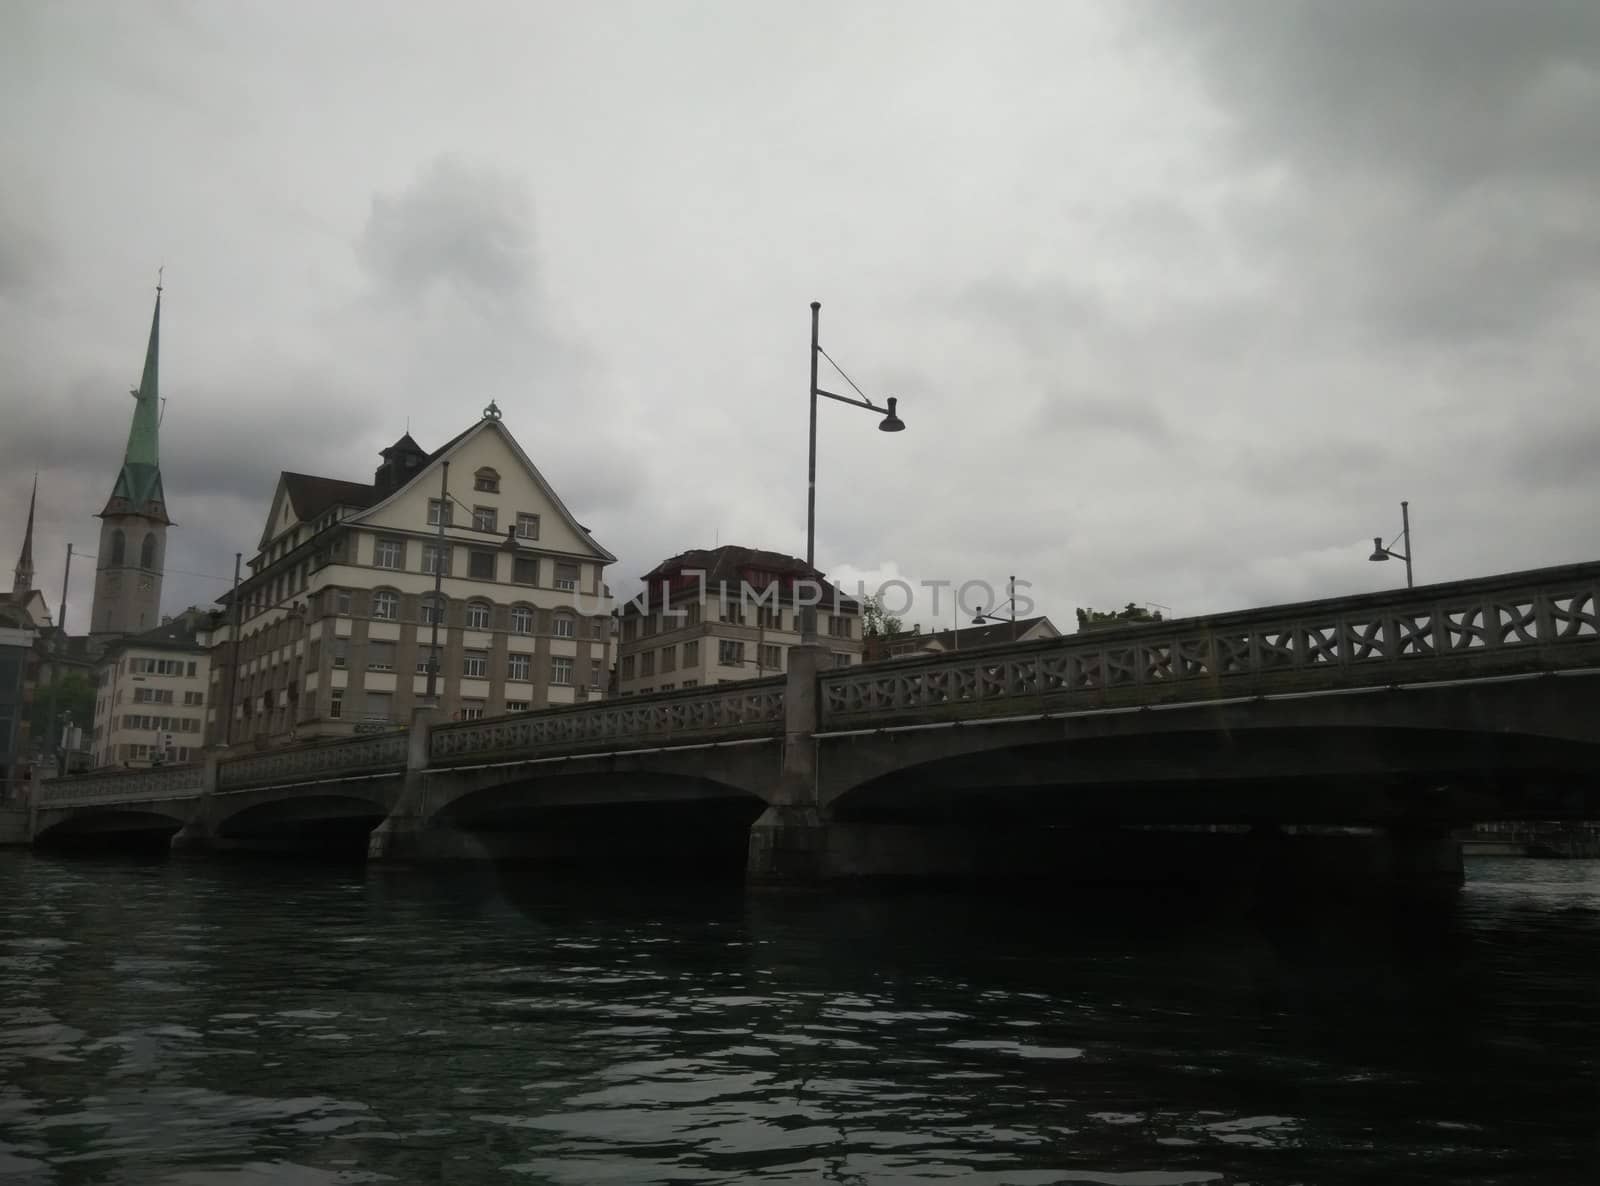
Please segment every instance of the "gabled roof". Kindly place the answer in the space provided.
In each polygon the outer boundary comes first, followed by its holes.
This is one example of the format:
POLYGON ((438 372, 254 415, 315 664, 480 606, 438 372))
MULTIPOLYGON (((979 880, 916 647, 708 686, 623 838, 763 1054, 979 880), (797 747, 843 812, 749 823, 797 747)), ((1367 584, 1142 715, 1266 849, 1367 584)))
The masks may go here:
POLYGON ((284 471, 281 478, 296 517, 303 522, 313 520, 335 506, 349 506, 359 508, 370 506, 377 497, 377 490, 370 484, 284 471))
POLYGON ((120 637, 107 646, 101 657, 104 661, 128 649, 150 649, 192 652, 204 652, 206 648, 197 640, 196 635, 202 624, 202 615, 194 610, 173 618, 159 626, 136 635, 120 637))
POLYGON ((557 512, 582 540, 587 541, 597 556, 608 563, 616 561, 616 557, 597 542, 575 518, 499 418, 486 416, 427 456, 426 462, 409 478, 394 489, 383 494, 355 518, 364 519, 379 512, 438 462, 445 459, 459 447, 478 434, 491 428, 499 432, 516 457, 557 512))

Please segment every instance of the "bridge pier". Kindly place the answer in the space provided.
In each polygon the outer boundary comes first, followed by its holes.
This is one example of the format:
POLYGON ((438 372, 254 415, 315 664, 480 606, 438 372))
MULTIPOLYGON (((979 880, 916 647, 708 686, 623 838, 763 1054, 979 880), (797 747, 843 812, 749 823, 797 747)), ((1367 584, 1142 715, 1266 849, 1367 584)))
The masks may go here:
POLYGON ((187 820, 170 841, 170 853, 177 857, 196 857, 210 855, 219 847, 212 816, 213 797, 217 789, 219 758, 216 753, 205 755, 200 793, 187 820))
POLYGON ((819 675, 830 653, 818 644, 805 644, 789 649, 784 701, 785 720, 782 761, 778 781, 768 799, 768 806, 751 827, 746 866, 746 880, 753 884, 808 884, 823 879, 830 828, 819 807, 816 731, 820 717, 818 699, 819 675))
POLYGON ((430 758, 430 734, 437 712, 435 706, 423 706, 414 710, 408 738, 406 764, 401 792, 390 814, 368 836, 367 859, 370 864, 390 864, 403 865, 491 859, 470 837, 432 822, 426 774, 430 758))

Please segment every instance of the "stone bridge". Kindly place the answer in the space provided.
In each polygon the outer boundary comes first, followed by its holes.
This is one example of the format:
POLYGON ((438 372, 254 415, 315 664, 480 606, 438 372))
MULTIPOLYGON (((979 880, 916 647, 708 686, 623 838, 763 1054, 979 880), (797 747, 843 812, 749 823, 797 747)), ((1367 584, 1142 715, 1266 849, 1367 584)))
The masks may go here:
POLYGON ((1136 831, 1152 827, 1251 836, 1298 834, 1301 857, 1324 843, 1304 838, 1376 829, 1362 859, 1374 869, 1437 866, 1450 829, 1481 819, 1600 819, 1600 562, 1418 588, 1102 630, 1054 640, 831 670, 819 648, 794 648, 786 676, 462 723, 435 723, 424 709, 407 730, 243 755, 213 755, 202 765, 58 778, 35 787, 29 833, 38 841, 91 835, 172 834, 175 849, 258 847, 301 850, 331 835, 362 842, 373 861, 479 857, 739 865, 757 880, 805 880, 862 874, 1050 871, 1066 860, 1114 876, 1136 831))

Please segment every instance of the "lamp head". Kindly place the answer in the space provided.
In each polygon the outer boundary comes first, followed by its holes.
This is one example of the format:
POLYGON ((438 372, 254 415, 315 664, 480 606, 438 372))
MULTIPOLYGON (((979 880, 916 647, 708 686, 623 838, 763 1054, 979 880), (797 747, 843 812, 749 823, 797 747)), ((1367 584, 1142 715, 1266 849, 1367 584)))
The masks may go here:
POLYGON ((878 427, 881 432, 895 432, 904 431, 905 425, 896 414, 897 399, 890 396, 887 400, 887 411, 885 416, 878 427))
POLYGON ((1390 556, 1389 552, 1383 545, 1381 537, 1374 537, 1374 550, 1369 560, 1375 562, 1382 562, 1387 560, 1390 556))

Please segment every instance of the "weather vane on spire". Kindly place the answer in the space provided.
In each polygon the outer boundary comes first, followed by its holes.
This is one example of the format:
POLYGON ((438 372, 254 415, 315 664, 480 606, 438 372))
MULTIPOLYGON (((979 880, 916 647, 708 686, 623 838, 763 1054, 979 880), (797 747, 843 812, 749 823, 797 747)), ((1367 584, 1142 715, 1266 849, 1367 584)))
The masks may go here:
POLYGON ((156 288, 158 294, 163 291, 163 283, 164 265, 158 266, 158 282, 156 288))

